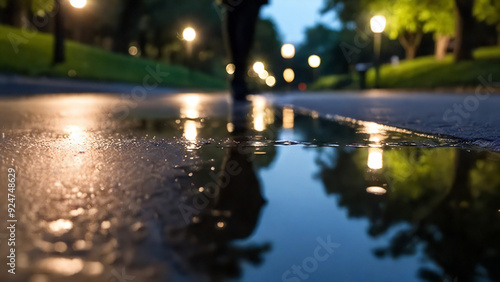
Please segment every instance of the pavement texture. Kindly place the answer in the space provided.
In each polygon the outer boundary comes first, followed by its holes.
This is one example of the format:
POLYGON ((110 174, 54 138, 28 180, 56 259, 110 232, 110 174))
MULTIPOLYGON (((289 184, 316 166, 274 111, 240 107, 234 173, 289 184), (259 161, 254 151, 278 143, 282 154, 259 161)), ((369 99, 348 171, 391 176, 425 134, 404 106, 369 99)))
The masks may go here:
MULTIPOLYGON (((338 120, 350 119, 380 123, 380 124, 432 134, 455 137, 489 149, 500 150, 500 97, 496 83, 490 78, 484 80, 474 91, 459 93, 373 90, 361 92, 349 92, 343 91, 315 93, 307 92, 297 92, 263 95, 277 106, 291 105, 295 107, 318 112, 321 116, 338 120)), ((41 78, 32 78, 14 75, 0 75, 0 97, 15 97, 51 93, 106 93, 121 94, 122 101, 128 101, 129 106, 144 98, 132 96, 134 88, 141 86, 131 84, 78 81, 67 79, 41 78)), ((169 88, 159 87, 155 89, 147 89, 148 96, 160 96, 190 91, 181 91, 169 88)), ((221 105, 227 102, 227 97, 217 102, 215 99, 213 103, 221 105)))
POLYGON ((338 120, 352 119, 372 122, 426 133, 456 137, 487 148, 500 150, 500 95, 490 93, 487 88, 483 88, 471 93, 435 93, 401 92, 377 90, 361 92, 292 93, 280 95, 266 95, 274 104, 282 106, 289 105, 317 112, 322 116, 338 120))
MULTIPOLYGON (((235 142, 228 134, 230 103, 229 94, 168 94, 143 97, 105 94, 57 94, 15 98, 11 96, 0 99, 0 171, 5 172, 15 167, 18 228, 17 268, 19 272, 12 281, 68 281, 68 276, 73 281, 131 281, 134 276, 139 281, 184 281, 179 278, 184 272, 193 273, 199 266, 191 259, 203 255, 207 264, 214 261, 212 254, 219 251, 214 246, 223 237, 216 228, 191 231, 200 218, 186 217, 186 212, 203 215, 212 211, 192 200, 197 195, 211 192, 202 188, 216 180, 205 178, 212 172, 222 167, 222 161, 232 152, 220 144, 235 142), (202 234, 201 239, 192 234, 202 234)), ((496 140, 499 135, 498 96, 483 96, 476 110, 471 112, 462 131, 453 132, 453 125, 441 120, 444 112, 469 99, 469 95, 450 95, 387 93, 332 93, 328 94, 293 93, 286 95, 263 95, 278 105, 291 105, 317 112, 326 117, 346 117, 396 126, 478 140, 496 140)), ((253 96, 254 127, 260 132, 275 121, 265 99, 253 96)), ((274 149, 266 141, 276 141, 275 136, 264 136, 254 144, 253 149, 274 149)), ((243 197, 240 204, 244 211, 251 197, 243 197)), ((7 237, 5 226, 0 226, 0 241, 7 237)), ((335 131, 320 130, 320 134, 339 136, 335 131)), ((0 173, 0 183, 7 183, 7 173, 0 173)), ((7 244, 0 244, 0 253, 7 253, 7 244)), ((0 198, 7 199, 7 189, 1 189, 0 198)), ((6 223, 7 213, 0 213, 0 222, 6 223)), ((4 200, 0 205, 1 210, 6 211, 8 202, 4 200)), ((202 277, 193 277, 192 281, 210 281, 202 277)), ((252 151, 251 155, 268 156, 272 154, 258 154, 252 151)), ((57 84, 50 84, 51 90, 57 88, 57 84)), ((4 264, 0 277, 6 273, 4 264)), ((75 86, 75 91, 84 91, 75 86)))

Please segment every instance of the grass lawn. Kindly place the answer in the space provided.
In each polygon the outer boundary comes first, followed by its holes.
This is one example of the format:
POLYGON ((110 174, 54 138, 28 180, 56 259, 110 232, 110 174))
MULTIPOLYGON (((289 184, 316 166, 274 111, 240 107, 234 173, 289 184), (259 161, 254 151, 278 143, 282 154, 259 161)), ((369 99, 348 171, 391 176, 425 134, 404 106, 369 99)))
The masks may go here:
POLYGON ((105 50, 70 41, 66 41, 66 62, 56 66, 51 66, 53 43, 53 36, 43 33, 30 34, 15 28, 0 25, 0 72, 12 72, 32 76, 73 77, 82 79, 98 81, 108 81, 134 83, 141 83, 148 73, 148 69, 156 70, 158 66, 160 73, 170 74, 162 79, 161 85, 165 86, 185 88, 216 89, 224 89, 226 85, 224 78, 213 77, 199 72, 190 73, 188 69, 179 66, 169 65, 151 60, 116 54, 105 50), (18 38, 17 50, 11 42, 13 38, 18 38))
MULTIPOLYGON (((487 77, 493 75, 493 81, 498 81, 500 78, 500 46, 480 48, 476 49, 474 53, 475 60, 457 63, 454 63, 451 55, 448 55, 444 61, 436 61, 433 56, 419 57, 413 60, 407 61, 402 61, 399 65, 394 66, 388 64, 381 66, 381 88, 428 88, 451 87, 471 87, 480 85, 479 76, 487 77)), ((345 82, 338 88, 339 80, 346 80, 346 75, 332 75, 320 78, 313 86, 313 89, 330 89, 353 88, 357 87, 357 75, 353 75, 352 84, 345 86, 345 82)), ((367 74, 367 87, 373 87, 375 78, 375 72, 372 68, 367 74)))

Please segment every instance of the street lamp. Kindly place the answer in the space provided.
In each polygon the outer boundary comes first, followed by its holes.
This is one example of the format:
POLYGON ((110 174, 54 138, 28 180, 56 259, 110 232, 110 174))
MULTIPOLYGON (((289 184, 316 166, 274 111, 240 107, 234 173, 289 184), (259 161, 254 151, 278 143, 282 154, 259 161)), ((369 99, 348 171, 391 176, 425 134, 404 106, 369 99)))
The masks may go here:
POLYGON ((268 76, 265 81, 267 86, 272 87, 274 87, 276 83, 276 78, 273 76, 268 76))
POLYGON ((70 0, 70 4, 75 8, 76 8, 80 9, 85 7, 87 3, 87 0, 70 0))
POLYGON ((293 70, 290 68, 286 68, 283 73, 283 77, 287 83, 289 83, 293 82, 295 78, 295 74, 293 70))
POLYGON ((374 34, 374 41, 375 63, 375 67, 376 75, 375 84, 375 88, 379 88, 380 86, 380 61, 381 45, 381 41, 382 39, 381 34, 384 30, 386 25, 386 18, 383 16, 378 15, 371 18, 370 22, 370 26, 372 31, 374 34))
POLYGON ((309 66, 314 69, 319 67, 321 64, 321 58, 319 56, 315 55, 311 55, 308 59, 309 66))
POLYGON ((188 27, 184 29, 183 34, 183 39, 189 42, 193 41, 196 37, 196 32, 192 27, 188 27))
POLYGON ((295 49, 294 45, 290 44, 284 44, 281 49, 281 54, 283 58, 288 59, 292 59, 295 55, 295 49))
POLYGON ((253 71, 254 69, 255 73, 259 74, 263 72, 264 70, 265 72, 265 67, 263 63, 261 62, 255 62, 253 66, 253 71))

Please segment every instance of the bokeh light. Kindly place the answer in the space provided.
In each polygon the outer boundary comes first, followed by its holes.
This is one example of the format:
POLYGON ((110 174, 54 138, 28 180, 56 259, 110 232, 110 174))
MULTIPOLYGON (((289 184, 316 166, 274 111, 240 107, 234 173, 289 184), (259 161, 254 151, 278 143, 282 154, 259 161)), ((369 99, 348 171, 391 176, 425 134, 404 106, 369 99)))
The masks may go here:
POLYGON ((227 65, 226 68, 226 72, 230 75, 234 74, 235 70, 235 65, 231 63, 227 65))
POLYGON ((267 80, 265 81, 267 86, 272 87, 274 87, 276 83, 276 78, 273 76, 269 76, 265 79, 267 80))
POLYGON ((319 56, 315 55, 311 55, 308 59, 309 66, 312 68, 318 68, 321 64, 321 58, 319 56))
POLYGON ((128 50, 129 54, 133 56, 139 55, 138 54, 138 48, 135 46, 130 46, 128 50))
POLYGON ((371 18, 370 23, 370 25, 372 32, 376 33, 380 33, 384 31, 386 24, 386 18, 383 16, 378 15, 371 18))
POLYGON ((187 41, 193 41, 196 37, 196 32, 192 27, 188 27, 184 29, 183 34, 183 39, 187 41))
POLYGON ((281 49, 281 53, 283 58, 288 59, 290 59, 294 57, 295 55, 295 49, 294 45, 290 44, 284 44, 281 49))
POLYGON ((287 83, 289 83, 293 82, 295 78, 295 74, 293 70, 289 68, 288 68, 284 70, 283 75, 284 78, 287 83))
POLYGON ((263 63, 261 62, 255 62, 253 66, 253 70, 258 74, 259 74, 265 70, 265 67, 263 63))

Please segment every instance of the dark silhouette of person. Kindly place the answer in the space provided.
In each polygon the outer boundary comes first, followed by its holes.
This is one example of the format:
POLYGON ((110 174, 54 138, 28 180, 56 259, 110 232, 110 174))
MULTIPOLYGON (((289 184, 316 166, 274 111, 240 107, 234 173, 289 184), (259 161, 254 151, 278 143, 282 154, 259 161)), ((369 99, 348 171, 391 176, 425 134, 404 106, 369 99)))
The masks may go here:
POLYGON ((212 197, 208 197, 210 202, 207 206, 196 215, 192 222, 178 229, 171 230, 170 235, 176 238, 182 238, 180 244, 174 247, 182 258, 181 271, 189 273, 196 276, 208 278, 209 281, 221 281, 228 278, 239 278, 242 273, 242 262, 248 262, 257 266, 263 262, 263 254, 271 249, 270 243, 254 244, 243 246, 233 244, 234 240, 249 238, 258 225, 262 209, 266 203, 261 191, 261 186, 253 165, 254 151, 246 135, 248 128, 240 112, 233 113, 234 130, 231 135, 233 142, 228 146, 219 175, 215 190, 208 191, 210 185, 205 186, 205 192, 209 192, 212 197))
POLYGON ((261 6, 267 3, 267 0, 221 0, 224 16, 224 28, 228 50, 230 55, 230 59, 235 66, 235 71, 231 83, 231 92, 232 96, 235 101, 244 101, 249 92, 245 79, 248 66, 248 59, 251 47, 254 39, 255 31, 255 27, 261 6))

